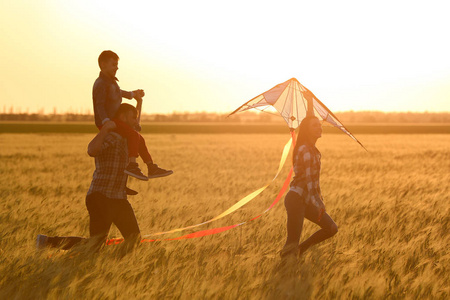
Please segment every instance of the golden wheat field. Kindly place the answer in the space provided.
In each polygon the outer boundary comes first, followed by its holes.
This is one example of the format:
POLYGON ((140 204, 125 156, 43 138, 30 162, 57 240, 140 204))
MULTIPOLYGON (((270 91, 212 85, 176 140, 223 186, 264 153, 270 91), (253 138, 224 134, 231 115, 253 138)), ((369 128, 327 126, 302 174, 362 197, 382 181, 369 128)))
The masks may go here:
MULTIPOLYGON (((322 154, 321 186, 328 212, 339 226, 338 234, 321 244, 312 247, 303 256, 282 261, 278 254, 284 244, 286 215, 282 199, 274 208, 257 220, 219 234, 186 240, 143 243, 132 253, 123 256, 120 245, 105 246, 101 253, 91 254, 79 249, 65 252, 54 249, 37 253, 35 246, 36 234, 88 236, 88 215, 84 201, 94 168, 93 159, 86 154, 86 147, 93 134, 1 134, 0 139, 0 229, 0 299, 332 299, 448 299, 450 295, 450 188, 450 135, 441 134, 405 135, 357 135, 369 153, 343 134, 326 134, 317 142, 322 154)), ((128 186, 141 192, 129 199, 133 206, 143 235, 199 223, 218 215, 246 195, 271 181, 276 172, 283 147, 289 138, 289 134, 146 134, 145 138, 155 161, 161 167, 174 169, 174 175, 145 182, 129 179, 128 186)), ((282 173, 261 195, 231 215, 196 229, 200 230, 240 223, 261 214, 273 202, 290 168, 289 158, 282 173)), ((318 229, 312 222, 305 221, 302 239, 318 229)), ((113 226, 109 236, 120 237, 118 230, 113 226)))

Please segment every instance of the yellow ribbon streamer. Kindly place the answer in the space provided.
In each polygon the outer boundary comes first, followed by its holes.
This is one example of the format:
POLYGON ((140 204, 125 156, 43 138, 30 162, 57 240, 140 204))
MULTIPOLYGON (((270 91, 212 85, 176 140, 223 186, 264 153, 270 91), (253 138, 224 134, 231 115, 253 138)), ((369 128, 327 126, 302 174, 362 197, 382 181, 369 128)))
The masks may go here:
POLYGON ((277 173, 271 181, 264 186, 253 192, 249 194, 240 200, 228 209, 219 215, 209 220, 202 223, 197 224, 181 228, 174 229, 169 231, 161 232, 156 233, 143 236, 144 237, 160 235, 178 232, 182 231, 203 225, 214 221, 224 217, 230 214, 243 206, 252 200, 266 189, 277 177, 280 173, 284 165, 290 150, 292 144, 293 138, 291 138, 284 147, 282 155, 280 161, 277 173))

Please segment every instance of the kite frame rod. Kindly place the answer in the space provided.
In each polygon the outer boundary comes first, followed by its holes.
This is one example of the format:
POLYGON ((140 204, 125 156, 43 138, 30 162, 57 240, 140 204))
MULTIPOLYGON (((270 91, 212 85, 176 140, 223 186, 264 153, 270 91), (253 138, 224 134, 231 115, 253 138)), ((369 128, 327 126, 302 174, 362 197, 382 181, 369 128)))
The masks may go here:
POLYGON ((363 147, 363 149, 369 152, 364 146, 345 126, 334 114, 328 107, 324 104, 308 89, 304 86, 299 83, 301 86, 311 93, 317 102, 325 108, 327 112, 339 122, 346 131, 348 131, 358 144, 363 147))
MULTIPOLYGON (((278 84, 269 89, 264 92, 259 94, 243 104, 234 111, 227 116, 228 117, 239 111, 239 110, 250 102, 257 98, 258 97, 271 90, 277 86, 282 84, 286 82, 285 80, 285 82, 278 84)), ((294 78, 290 78, 292 79, 286 80, 289 81, 293 79, 297 80, 294 78)))

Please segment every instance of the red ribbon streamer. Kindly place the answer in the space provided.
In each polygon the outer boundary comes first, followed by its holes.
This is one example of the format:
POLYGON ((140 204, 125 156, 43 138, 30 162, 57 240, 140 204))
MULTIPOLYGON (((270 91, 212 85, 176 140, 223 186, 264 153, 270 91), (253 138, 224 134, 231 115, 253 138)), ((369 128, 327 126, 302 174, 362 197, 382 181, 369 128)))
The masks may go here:
MULTIPOLYGON (((141 241, 142 243, 147 242, 152 242, 166 240, 178 240, 195 238, 202 237, 219 233, 232 229, 257 219, 267 212, 276 205, 284 194, 289 185, 293 170, 292 167, 284 183, 282 188, 278 194, 276 198, 269 208, 267 209, 261 214, 247 221, 240 223, 228 226, 198 231, 185 235, 176 238, 156 239, 142 239, 141 241)), ((114 238, 106 241, 106 245, 110 245, 122 243, 125 240, 122 238, 114 238)))
MULTIPOLYGON (((151 242, 167 240, 178 240, 195 238, 202 237, 219 233, 232 229, 257 219, 274 207, 279 201, 289 186, 290 181, 293 171, 293 166, 291 168, 288 175, 284 182, 284 183, 276 198, 269 208, 267 209, 261 214, 247 221, 240 223, 228 226, 198 231, 175 238, 155 239, 142 239, 141 243, 147 242, 151 242)), ((106 245, 120 244, 125 240, 122 238, 114 238, 106 241, 106 245)), ((291 133, 293 140, 293 144, 295 147, 295 131, 292 130, 291 133)))

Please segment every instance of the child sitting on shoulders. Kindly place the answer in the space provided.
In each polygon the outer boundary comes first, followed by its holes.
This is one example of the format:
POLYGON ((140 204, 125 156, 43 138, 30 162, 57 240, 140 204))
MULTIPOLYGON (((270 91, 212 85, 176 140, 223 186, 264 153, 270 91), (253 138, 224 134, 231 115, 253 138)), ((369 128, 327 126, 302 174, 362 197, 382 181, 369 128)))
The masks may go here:
POLYGON ((139 102, 145 94, 143 90, 139 89, 132 92, 121 90, 117 82, 118 80, 115 76, 118 69, 118 62, 119 58, 117 54, 108 50, 102 52, 97 60, 101 71, 93 86, 93 100, 95 123, 99 129, 108 122, 115 122, 115 131, 127 139, 128 147, 129 163, 124 172, 129 175, 141 180, 147 180, 150 178, 164 177, 172 174, 173 170, 167 170, 160 168, 154 163, 150 154, 146 146, 145 141, 141 134, 134 128, 116 118, 114 118, 119 107, 122 102, 122 98, 135 99, 139 102), (144 175, 140 169, 136 160, 139 154, 148 168, 148 176, 144 175))

